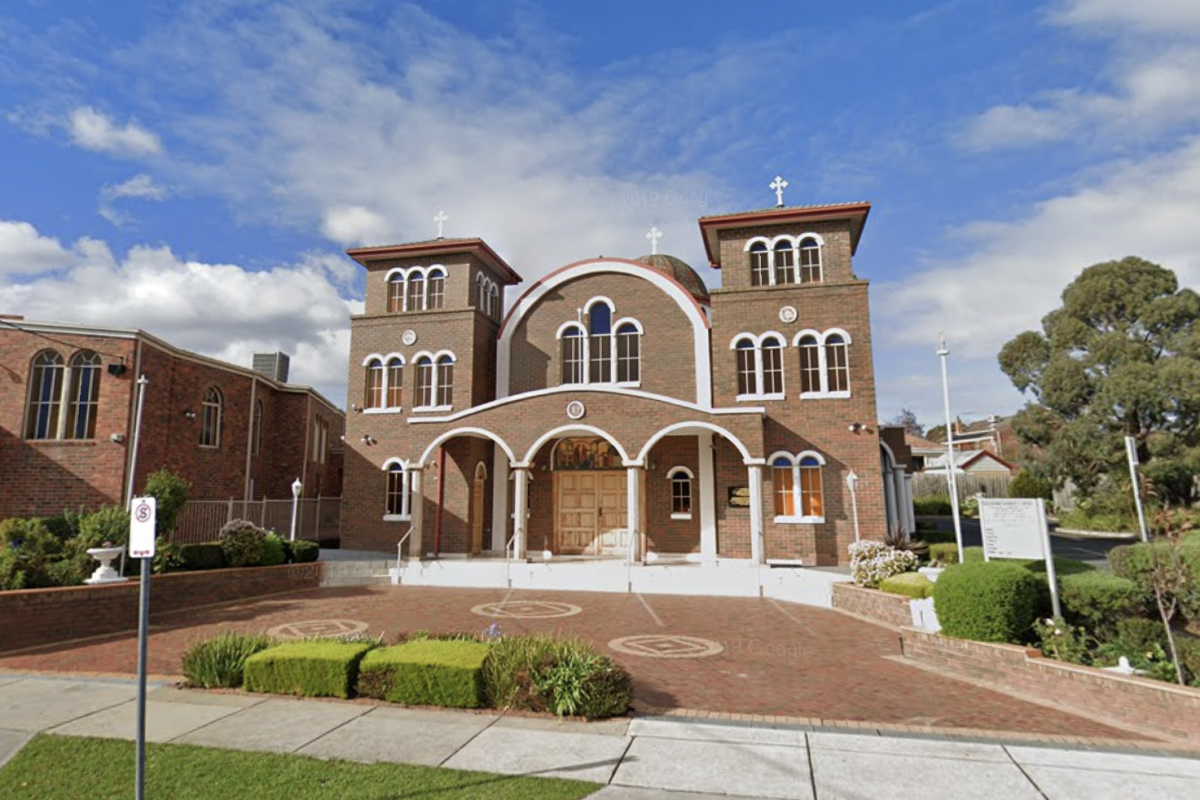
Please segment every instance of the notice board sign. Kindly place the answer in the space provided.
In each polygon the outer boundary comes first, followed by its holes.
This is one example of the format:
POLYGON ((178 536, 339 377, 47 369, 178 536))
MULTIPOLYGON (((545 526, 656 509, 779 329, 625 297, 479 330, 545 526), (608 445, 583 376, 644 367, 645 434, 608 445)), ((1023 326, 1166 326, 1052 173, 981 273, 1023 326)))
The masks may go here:
POLYGON ((995 499, 979 498, 979 507, 985 558, 1023 559, 1040 560, 1045 558, 1047 534, 1044 501, 1040 499, 995 499))
POLYGON ((751 504, 751 496, 749 488, 745 486, 728 486, 728 506, 732 508, 749 508, 751 504))

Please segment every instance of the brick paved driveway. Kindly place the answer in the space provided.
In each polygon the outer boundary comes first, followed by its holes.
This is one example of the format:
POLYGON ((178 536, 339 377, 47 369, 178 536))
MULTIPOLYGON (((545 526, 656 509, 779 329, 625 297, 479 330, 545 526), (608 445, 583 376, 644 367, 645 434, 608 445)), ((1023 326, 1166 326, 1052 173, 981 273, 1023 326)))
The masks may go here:
MULTIPOLYGON (((356 620, 389 637, 417 629, 478 632, 494 621, 508 634, 542 630, 569 632, 587 638, 627 667, 634 677, 637 701, 646 706, 904 725, 983 729, 1037 734, 1140 739, 1133 734, 1060 711, 1022 701, 894 661, 900 654, 897 634, 833 611, 770 600, 561 592, 508 592, 504 590, 381 586, 319 589, 170 615, 151 627, 149 670, 158 675, 179 675, 181 655, 190 643, 225 630, 260 631, 286 623, 333 619, 356 620), (688 636, 718 643, 724 651, 706 657, 658 658, 612 651, 607 644, 620 637, 639 636, 688 636), (472 612, 473 607, 507 600, 564 602, 583 609, 575 615, 547 619, 495 618, 472 612)), ((0 668, 102 673, 136 672, 136 636, 122 634, 0 658, 0 668)), ((651 642, 642 651, 674 654, 689 643, 651 642)))

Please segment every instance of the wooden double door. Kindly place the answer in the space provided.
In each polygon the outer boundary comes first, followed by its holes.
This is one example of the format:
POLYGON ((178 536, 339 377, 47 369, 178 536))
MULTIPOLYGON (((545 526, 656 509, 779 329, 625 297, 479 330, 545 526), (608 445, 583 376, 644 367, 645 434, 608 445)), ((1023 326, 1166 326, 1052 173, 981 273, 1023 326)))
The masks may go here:
POLYGON ((625 471, 556 471, 554 475, 556 500, 555 552, 561 554, 624 554, 629 544, 627 509, 628 505, 625 471))

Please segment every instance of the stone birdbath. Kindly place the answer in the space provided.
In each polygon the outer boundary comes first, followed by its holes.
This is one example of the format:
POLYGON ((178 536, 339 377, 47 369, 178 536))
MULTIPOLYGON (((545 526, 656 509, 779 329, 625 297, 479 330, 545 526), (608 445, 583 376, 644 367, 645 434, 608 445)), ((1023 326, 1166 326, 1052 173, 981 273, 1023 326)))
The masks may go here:
POLYGON ((83 582, 93 585, 124 582, 128 579, 121 576, 112 566, 112 562, 124 552, 124 546, 110 546, 106 547, 92 548, 85 551, 100 564, 91 577, 83 582))

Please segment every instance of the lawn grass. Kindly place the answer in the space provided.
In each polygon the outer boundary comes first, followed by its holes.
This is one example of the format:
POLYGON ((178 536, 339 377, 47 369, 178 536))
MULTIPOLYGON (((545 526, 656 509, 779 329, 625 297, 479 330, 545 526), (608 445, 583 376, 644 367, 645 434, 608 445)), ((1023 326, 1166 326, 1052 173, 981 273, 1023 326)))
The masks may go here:
MULTIPOLYGON (((405 797, 504 800, 550 800, 583 798, 601 788, 597 784, 573 780, 511 776, 400 764, 364 764, 291 755, 228 750, 177 744, 147 744, 146 797, 176 800, 210 800, 214 798, 253 798, 257 800, 388 800, 405 797)), ((0 797, 9 800, 126 800, 134 794, 135 748, 132 741, 39 734, 0 770, 0 797)))

